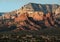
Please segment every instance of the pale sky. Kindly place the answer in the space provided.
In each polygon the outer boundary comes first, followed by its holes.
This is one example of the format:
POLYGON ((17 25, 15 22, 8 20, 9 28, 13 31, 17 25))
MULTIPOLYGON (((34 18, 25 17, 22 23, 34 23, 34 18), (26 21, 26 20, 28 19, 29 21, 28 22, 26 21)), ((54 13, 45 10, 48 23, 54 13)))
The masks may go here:
POLYGON ((0 0, 0 12, 9 12, 20 8, 26 4, 30 3, 34 3, 43 4, 59 4, 60 6, 60 0, 0 0))

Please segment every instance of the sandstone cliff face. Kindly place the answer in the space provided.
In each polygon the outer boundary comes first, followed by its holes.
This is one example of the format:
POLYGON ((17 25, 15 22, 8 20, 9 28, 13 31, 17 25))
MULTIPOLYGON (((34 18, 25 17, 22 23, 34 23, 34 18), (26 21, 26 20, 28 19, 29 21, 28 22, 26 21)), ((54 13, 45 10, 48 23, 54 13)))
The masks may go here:
MULTIPOLYGON (((55 27, 55 25, 57 25, 59 23, 57 22, 57 24, 56 24, 56 21, 55 20, 56 20, 55 14, 56 16, 58 17, 58 15, 56 15, 56 14, 60 14, 60 8, 59 8, 60 6, 55 4, 54 5, 46 4, 46 5, 45 4, 43 5, 41 4, 30 3, 30 4, 25 5, 24 7, 21 8, 22 9, 17 11, 17 13, 23 14, 22 13, 24 13, 28 15, 25 15, 26 17, 24 17, 24 15, 22 15, 22 16, 21 15, 19 16, 20 17, 19 19, 19 21, 25 20, 22 23, 26 25, 20 26, 23 27, 23 29, 25 28, 25 29, 28 29, 29 28, 29 30, 38 30, 43 28, 47 28, 47 27, 55 27), (20 20, 20 18, 22 19, 20 20), (23 16, 23 18, 22 17, 23 16), (20 16, 21 16, 21 17, 20 16), (55 19, 55 20, 54 19, 55 19), (24 27, 23 27, 24 26, 24 27)), ((22 25, 20 21, 20 25, 22 25)), ((60 17, 60 16, 59 16, 60 17)))
MULTIPOLYGON (((58 21, 57 17, 60 17, 60 6, 55 4, 54 5, 46 4, 46 5, 44 4, 43 6, 42 4, 30 3, 29 4, 23 6, 22 8, 16 11, 10 12, 10 17, 14 16, 14 22, 17 23, 17 29, 16 30, 39 30, 44 28, 48 28, 49 27, 50 28, 50 27, 55 27, 56 24, 57 26, 60 25, 59 23, 60 21, 58 21), (57 21, 58 21, 58 22, 57 21)), ((9 15, 8 15, 9 16, 9 15)), ((59 19, 60 19, 60 18, 59 19)))
POLYGON ((21 14, 20 16, 16 17, 15 16, 15 20, 16 22, 23 21, 27 20, 27 14, 21 14))

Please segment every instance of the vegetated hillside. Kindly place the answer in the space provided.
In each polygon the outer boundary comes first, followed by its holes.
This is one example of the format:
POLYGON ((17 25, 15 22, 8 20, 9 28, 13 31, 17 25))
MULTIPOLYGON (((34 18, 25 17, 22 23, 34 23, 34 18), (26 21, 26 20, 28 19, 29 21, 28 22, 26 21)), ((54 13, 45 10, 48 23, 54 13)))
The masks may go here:
POLYGON ((15 11, 10 12, 5 14, 5 19, 6 19, 1 27, 2 30, 3 30, 4 29, 5 31, 7 28, 8 32, 10 30, 17 32, 15 31, 26 30, 44 30, 42 29, 46 30, 45 29, 53 28, 57 28, 57 30, 59 26, 60 28, 60 5, 54 4, 38 4, 34 3, 30 3, 28 4, 23 6, 22 8, 15 11), (3 26, 7 26, 6 27, 5 29, 3 26), (8 18, 8 22, 7 20, 8 18), (2 27, 4 28, 2 29, 2 27), (7 22, 6 23, 6 21, 7 21, 7 22))

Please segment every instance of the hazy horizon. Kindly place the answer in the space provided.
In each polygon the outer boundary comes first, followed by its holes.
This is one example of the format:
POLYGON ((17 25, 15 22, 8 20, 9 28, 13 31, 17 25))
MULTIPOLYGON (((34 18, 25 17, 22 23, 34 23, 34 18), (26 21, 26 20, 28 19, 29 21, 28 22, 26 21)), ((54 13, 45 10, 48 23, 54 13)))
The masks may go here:
POLYGON ((8 12, 19 9, 20 8, 26 4, 30 3, 34 3, 43 4, 56 4, 60 5, 60 0, 0 0, 0 12, 8 12))

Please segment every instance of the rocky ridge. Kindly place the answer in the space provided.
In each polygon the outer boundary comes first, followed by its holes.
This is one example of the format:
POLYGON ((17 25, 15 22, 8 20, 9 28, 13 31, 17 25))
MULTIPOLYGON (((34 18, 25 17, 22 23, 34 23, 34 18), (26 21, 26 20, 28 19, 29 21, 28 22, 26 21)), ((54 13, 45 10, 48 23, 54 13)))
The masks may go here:
POLYGON ((38 4, 34 3, 30 3, 26 5, 25 5, 21 8, 15 11, 11 12, 8 13, 4 15, 3 18, 5 16, 6 19, 14 19, 14 23, 15 23, 17 27, 14 31, 19 30, 39 30, 47 28, 51 28, 60 27, 59 24, 60 26, 60 17, 59 19, 60 15, 60 5, 52 4, 54 5, 48 4, 38 4))

